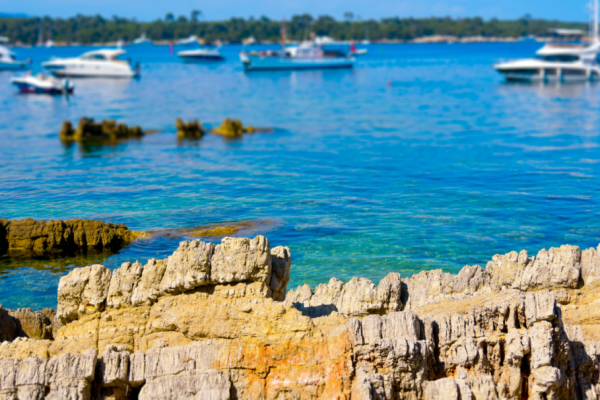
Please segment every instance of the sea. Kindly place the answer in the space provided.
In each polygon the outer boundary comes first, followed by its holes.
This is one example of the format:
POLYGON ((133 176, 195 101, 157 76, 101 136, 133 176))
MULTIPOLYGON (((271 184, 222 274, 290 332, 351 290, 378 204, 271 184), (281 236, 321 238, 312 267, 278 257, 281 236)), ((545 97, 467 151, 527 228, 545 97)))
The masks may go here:
MULTIPOLYGON (((498 61, 532 56, 542 44, 531 40, 514 43, 427 44, 370 44, 351 70, 245 72, 238 57, 241 45, 221 46, 226 62, 185 64, 166 46, 130 46, 123 57, 141 65, 140 79, 74 79, 75 93, 71 96, 22 95, 9 83, 15 72, 0 72, 0 218, 68 219, 81 218, 126 224, 131 230, 163 232, 137 241, 112 256, 91 255, 61 260, 0 258, 0 302, 4 308, 56 308, 58 280, 76 266, 95 264, 117 269, 123 262, 167 258, 186 237, 186 228, 243 221, 248 227, 232 236, 266 235, 272 246, 289 246, 292 256, 290 289, 306 283, 314 287, 335 277, 345 281, 364 276, 376 284, 392 270, 407 278, 423 270, 439 269, 456 274, 464 265, 485 265, 494 255, 526 249, 533 256, 541 249, 569 244, 587 248, 600 244, 600 83, 510 84, 492 69, 498 61), (75 123, 83 116, 98 120, 113 119, 155 132, 142 138, 109 145, 62 144, 58 134, 64 120, 75 123), (225 117, 239 119, 246 124, 270 129, 230 141, 210 133, 200 140, 179 141, 176 136, 175 119, 198 120, 208 128, 217 126, 225 117)), ((31 59, 34 73, 49 58, 75 56, 94 48, 82 47, 14 48, 18 59, 31 59)), ((202 239, 219 243, 220 236, 202 239)))

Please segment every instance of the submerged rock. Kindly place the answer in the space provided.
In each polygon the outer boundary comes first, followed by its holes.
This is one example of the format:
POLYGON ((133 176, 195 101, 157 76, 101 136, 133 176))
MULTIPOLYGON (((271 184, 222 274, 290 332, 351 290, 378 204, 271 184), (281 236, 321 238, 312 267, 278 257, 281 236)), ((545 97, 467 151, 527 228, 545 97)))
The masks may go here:
MULTIPOLYGON (((77 269, 61 279, 58 294, 58 322, 53 341, 0 337, 0 394, 3 398, 226 399, 313 399, 446 400, 597 399, 600 392, 600 321, 598 283, 592 279, 600 275, 596 252, 569 246, 541 251, 536 259, 517 253, 494 257, 487 269, 467 265, 457 276, 433 270, 402 280, 399 273, 390 273, 377 285, 361 277, 345 283, 334 278, 312 290, 307 284, 285 294, 290 274, 291 256, 289 247, 272 247, 266 237, 224 239, 217 245, 196 240, 183 242, 168 260, 149 260, 147 264, 126 263, 113 272, 100 265, 77 269)), ((0 315, 0 327, 10 330, 6 312, 0 315)))
POLYGON ((203 137, 205 133, 205 131, 201 123, 199 123, 197 119, 192 121, 184 122, 181 118, 177 118, 176 122, 177 136, 180 139, 199 139, 203 137))
POLYGON ((213 130, 212 132, 223 136, 233 138, 237 137, 241 137, 245 133, 254 133, 255 129, 251 126, 244 126, 240 120, 226 118, 219 127, 213 130))
POLYGON ((60 137, 63 142, 114 142, 120 140, 132 138, 140 138, 146 133, 138 126, 130 127, 122 123, 118 123, 114 120, 104 120, 101 122, 96 122, 90 118, 82 117, 80 120, 76 129, 74 129, 70 121, 64 121, 60 131, 60 137))
POLYGON ((60 255, 73 254, 90 251, 97 251, 116 252, 138 237, 141 233, 130 231, 125 224, 117 225, 100 221, 84 220, 79 219, 67 220, 39 221, 31 219, 15 220, 0 219, 0 255, 7 254, 13 257, 22 257, 60 255))

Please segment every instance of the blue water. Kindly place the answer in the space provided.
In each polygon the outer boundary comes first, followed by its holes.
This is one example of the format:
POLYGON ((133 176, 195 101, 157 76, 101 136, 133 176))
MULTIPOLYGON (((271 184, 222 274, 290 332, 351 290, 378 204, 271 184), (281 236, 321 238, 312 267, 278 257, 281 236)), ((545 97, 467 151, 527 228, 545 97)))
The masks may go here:
MULTIPOLYGON (((369 45, 369 54, 358 61, 354 70, 244 73, 236 55, 240 47, 224 46, 227 63, 209 65, 183 64, 163 46, 130 49, 127 56, 143 65, 140 80, 75 80, 76 92, 71 98, 18 95, 8 82, 13 73, 0 72, 0 217, 50 219, 85 218, 124 223, 134 230, 185 228, 226 221, 259 220, 250 234, 265 234, 273 245, 289 245, 293 256, 291 287, 359 276, 378 281, 392 270, 406 277, 425 269, 441 268, 454 273, 467 263, 484 265, 494 254, 523 249, 536 253, 539 249, 568 243, 588 248, 600 242, 599 212, 600 142, 600 84, 513 85, 504 83, 491 67, 497 60, 530 56, 540 46, 533 41, 511 44, 369 45), (76 121, 79 117, 112 118, 161 132, 114 146, 63 146, 57 136, 62 120, 76 121), (210 126, 229 116, 255 126, 276 128, 274 132, 249 135, 232 142, 211 134, 200 141, 177 143, 173 121, 177 117, 196 118, 210 126)), ((72 266, 4 261, 0 271, 0 302, 6 308, 55 306, 57 282, 72 266)), ((101 263, 113 269, 123 262, 167 257, 181 238, 160 236, 137 242, 101 263)), ((20 58, 32 57, 34 69, 51 56, 77 55, 87 47, 16 50, 20 58)))

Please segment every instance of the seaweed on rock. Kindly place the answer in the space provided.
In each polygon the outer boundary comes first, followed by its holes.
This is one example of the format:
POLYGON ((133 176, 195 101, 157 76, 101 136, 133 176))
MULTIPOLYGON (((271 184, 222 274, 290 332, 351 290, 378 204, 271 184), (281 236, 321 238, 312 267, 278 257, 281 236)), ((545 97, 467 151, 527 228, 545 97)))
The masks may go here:
POLYGON ((141 127, 137 126, 130 127, 122 123, 118 123, 114 120, 104 120, 100 122, 96 122, 91 118, 82 117, 79 121, 77 128, 75 130, 70 121, 63 121, 60 133, 60 139, 64 142, 115 142, 121 140, 133 138, 141 138, 146 132, 141 127))
POLYGON ((188 122, 184 122, 181 118, 177 118, 175 123, 177 131, 177 135, 178 139, 200 139, 204 136, 205 132, 204 128, 201 123, 199 123, 197 119, 188 122))

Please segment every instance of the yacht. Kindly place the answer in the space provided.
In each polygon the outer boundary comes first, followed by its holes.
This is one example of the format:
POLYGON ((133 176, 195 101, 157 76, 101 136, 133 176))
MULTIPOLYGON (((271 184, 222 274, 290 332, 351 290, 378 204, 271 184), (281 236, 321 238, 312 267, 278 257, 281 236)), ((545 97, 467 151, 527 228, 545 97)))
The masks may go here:
POLYGON ((184 46, 188 46, 197 45, 198 43, 198 36, 194 35, 192 35, 187 38, 178 40, 175 44, 178 45, 184 46))
POLYGON ((515 81, 536 82, 540 81, 571 82, 595 80, 600 79, 600 69, 598 65, 598 55, 600 51, 600 41, 598 37, 598 0, 594 0, 594 14, 590 44, 547 44, 537 51, 536 58, 506 62, 494 65, 495 69, 509 81, 515 81))
POLYGON ((320 42, 312 35, 311 41, 305 41, 294 47, 286 47, 287 43, 285 25, 281 29, 282 36, 281 39, 281 51, 240 52, 240 58, 246 71, 275 70, 327 69, 352 68, 356 60, 351 55, 342 53, 338 51, 328 51, 324 50, 322 42, 320 42))
POLYGON ((116 57, 127 53, 121 49, 102 49, 85 53, 78 57, 73 58, 55 59, 42 63, 42 66, 48 70, 53 74, 60 77, 70 76, 71 77, 100 77, 123 78, 130 78, 139 75, 139 66, 136 66, 135 71, 131 66, 130 62, 120 60, 116 57))
POLYGON ((240 53, 240 58, 246 71, 269 70, 289 70, 312 69, 325 69, 352 68, 356 60, 352 56, 336 51, 324 51, 323 46, 312 42, 302 42, 299 46, 295 47, 284 48, 280 51, 244 52, 240 53))
POLYGON ((224 61, 225 59, 219 52, 218 48, 211 49, 209 48, 202 48, 193 50, 179 51, 176 55, 181 58, 185 61, 191 61, 189 62, 200 61, 224 61))
POLYGON ((17 61, 13 52, 8 49, 7 47, 0 45, 0 70, 16 70, 25 68, 26 64, 25 62, 17 61))
POLYGON ((151 40, 147 38, 145 33, 144 31, 140 37, 134 40, 131 44, 138 45, 149 44, 153 44, 151 40))
POLYGON ((18 77, 12 77, 11 82, 18 88, 21 93, 33 93, 56 94, 69 94, 73 92, 74 88, 73 84, 67 80, 61 80, 41 73, 35 76, 33 76, 28 73, 24 76, 18 77))

